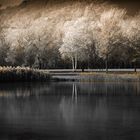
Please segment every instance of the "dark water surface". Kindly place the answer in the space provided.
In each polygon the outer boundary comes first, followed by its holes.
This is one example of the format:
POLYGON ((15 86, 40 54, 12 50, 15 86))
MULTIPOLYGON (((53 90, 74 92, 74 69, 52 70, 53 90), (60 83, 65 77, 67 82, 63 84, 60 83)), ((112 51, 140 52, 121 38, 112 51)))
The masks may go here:
POLYGON ((140 83, 81 83, 61 82, 57 83, 35 83, 34 84, 28 83, 18 83, 0 84, 0 140, 140 140, 140 83))

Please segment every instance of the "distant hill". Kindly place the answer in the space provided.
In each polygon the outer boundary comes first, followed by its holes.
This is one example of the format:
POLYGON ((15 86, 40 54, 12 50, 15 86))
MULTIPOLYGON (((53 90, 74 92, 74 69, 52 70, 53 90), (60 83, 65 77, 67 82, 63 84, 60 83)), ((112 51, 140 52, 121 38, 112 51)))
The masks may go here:
MULTIPOLYGON (((16 6, 21 4, 23 6, 29 6, 33 8, 34 7, 38 8, 43 6, 47 4, 53 5, 57 5, 65 3, 70 4, 74 2, 93 2, 94 0, 0 0, 0 9, 4 9, 8 7, 11 7, 16 6)), ((118 5, 120 7, 127 9, 128 13, 132 15, 138 12, 140 8, 140 1, 138 0, 132 0, 134 1, 126 0, 95 0, 97 1, 102 1, 109 2, 109 3, 118 5)))
POLYGON ((0 0, 0 9, 6 9, 7 7, 11 7, 19 5, 22 3, 22 0, 0 0))

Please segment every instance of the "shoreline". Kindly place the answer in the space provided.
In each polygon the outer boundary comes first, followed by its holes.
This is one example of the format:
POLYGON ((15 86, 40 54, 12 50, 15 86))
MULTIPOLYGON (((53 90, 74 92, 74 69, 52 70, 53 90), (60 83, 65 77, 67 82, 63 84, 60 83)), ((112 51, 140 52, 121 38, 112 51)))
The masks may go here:
POLYGON ((98 72, 92 71, 94 72, 88 71, 84 72, 78 71, 74 72, 69 70, 56 70, 52 71, 48 70, 44 70, 34 69, 26 67, 0 67, 0 82, 39 82, 43 82, 64 81, 83 82, 140 82, 140 71, 136 72, 130 71, 128 68, 128 71, 110 71, 107 73, 103 71, 98 72))
POLYGON ((124 73, 126 74, 122 73, 124 74, 114 73, 77 73, 73 74, 66 74, 68 75, 64 74, 65 75, 61 74, 55 74, 53 75, 52 73, 52 79, 55 81, 68 81, 83 82, 140 82, 140 73, 134 74, 136 73, 124 73))

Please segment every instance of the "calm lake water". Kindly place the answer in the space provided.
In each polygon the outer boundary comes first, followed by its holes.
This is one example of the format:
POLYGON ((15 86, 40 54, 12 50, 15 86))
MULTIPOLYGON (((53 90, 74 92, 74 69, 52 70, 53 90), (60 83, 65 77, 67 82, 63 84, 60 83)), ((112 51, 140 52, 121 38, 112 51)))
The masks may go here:
POLYGON ((35 84, 27 83, 18 83, 0 84, 0 140, 139 140, 140 138, 140 83, 83 83, 61 82, 57 83, 53 82, 51 83, 33 83, 35 84))

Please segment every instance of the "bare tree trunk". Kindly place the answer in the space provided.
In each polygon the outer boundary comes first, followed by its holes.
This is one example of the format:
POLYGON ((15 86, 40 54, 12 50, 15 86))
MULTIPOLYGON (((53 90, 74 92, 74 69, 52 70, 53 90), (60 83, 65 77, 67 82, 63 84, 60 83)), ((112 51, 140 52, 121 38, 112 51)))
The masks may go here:
POLYGON ((134 71, 136 74, 137 71, 136 62, 134 62, 134 71))
POLYGON ((89 69, 89 65, 90 57, 88 54, 87 65, 88 70, 89 69))
POLYGON ((76 71, 77 67, 77 55, 75 55, 75 67, 74 67, 76 71))
POLYGON ((105 61, 106 73, 108 72, 108 56, 107 54, 105 61))
POLYGON ((72 62, 72 68, 74 72, 75 67, 74 64, 75 66, 74 62, 74 58, 72 57, 71 56, 72 62))
POLYGON ((39 68, 40 70, 42 67, 41 61, 39 56, 38 58, 39 68))
POLYGON ((137 72, 137 68, 135 66, 135 74, 137 72))

